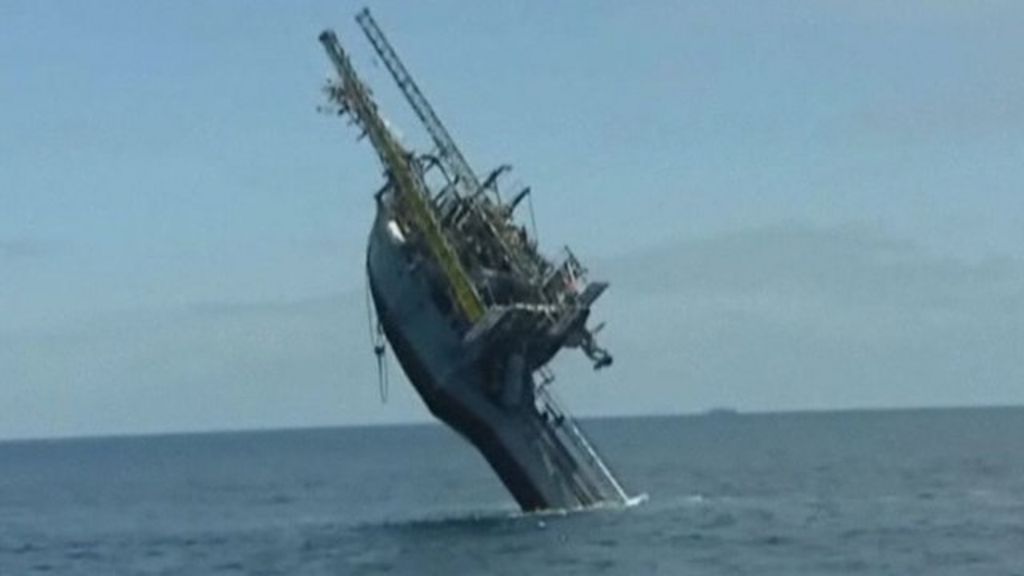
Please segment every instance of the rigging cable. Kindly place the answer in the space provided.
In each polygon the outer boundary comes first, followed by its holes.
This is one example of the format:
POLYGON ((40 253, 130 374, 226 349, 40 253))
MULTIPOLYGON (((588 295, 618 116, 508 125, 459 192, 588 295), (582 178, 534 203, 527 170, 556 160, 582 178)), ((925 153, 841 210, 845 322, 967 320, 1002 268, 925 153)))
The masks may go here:
POLYGON ((389 364, 385 352, 385 338, 381 324, 377 322, 377 343, 375 344, 374 351, 378 361, 379 392, 382 403, 387 403, 389 395, 389 364))
POLYGON ((369 338, 377 363, 378 387, 381 403, 387 403, 389 394, 389 388, 388 365, 386 355, 386 340, 380 320, 374 321, 372 297, 368 274, 366 278, 365 301, 367 314, 369 338))

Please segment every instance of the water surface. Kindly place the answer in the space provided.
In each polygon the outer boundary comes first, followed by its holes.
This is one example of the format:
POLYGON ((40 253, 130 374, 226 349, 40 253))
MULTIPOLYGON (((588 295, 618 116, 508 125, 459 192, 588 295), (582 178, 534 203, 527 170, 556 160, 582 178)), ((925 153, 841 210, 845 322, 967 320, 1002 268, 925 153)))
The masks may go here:
POLYGON ((1024 574, 1024 409, 964 409, 954 410, 738 415, 584 421, 583 425, 632 493, 647 492, 650 500, 636 508, 565 514, 522 515, 478 456, 456 436, 439 426, 420 426, 0 443, 0 575, 55 574, 518 574, 1024 574))

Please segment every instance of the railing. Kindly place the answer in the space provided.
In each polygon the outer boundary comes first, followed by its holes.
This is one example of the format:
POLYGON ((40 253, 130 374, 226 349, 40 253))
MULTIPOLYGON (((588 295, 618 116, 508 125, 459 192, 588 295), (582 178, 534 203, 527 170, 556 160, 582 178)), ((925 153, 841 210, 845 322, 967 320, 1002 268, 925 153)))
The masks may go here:
POLYGON ((554 432, 558 437, 569 441, 574 449, 573 452, 582 454, 591 464, 599 470, 602 476, 608 483, 622 502, 627 502, 629 498, 622 487, 581 431, 571 417, 567 416, 546 386, 538 386, 535 390, 535 394, 543 406, 543 409, 548 410, 556 421, 555 430, 561 429, 564 433, 554 432))

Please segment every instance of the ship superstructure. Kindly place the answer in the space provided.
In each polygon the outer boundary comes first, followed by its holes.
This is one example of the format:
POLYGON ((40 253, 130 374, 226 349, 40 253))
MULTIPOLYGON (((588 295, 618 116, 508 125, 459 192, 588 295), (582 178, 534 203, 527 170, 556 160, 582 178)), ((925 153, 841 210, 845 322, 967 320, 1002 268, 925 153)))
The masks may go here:
POLYGON ((567 247, 562 261, 554 263, 539 252, 534 236, 515 220, 516 209, 530 193, 529 187, 517 191, 506 201, 497 186, 509 166, 501 166, 481 180, 474 172, 366 8, 355 19, 434 142, 434 149, 422 155, 406 149, 392 132, 333 31, 325 30, 319 37, 338 75, 324 87, 332 112, 349 118, 372 145, 384 170, 385 184, 375 195, 377 211, 367 248, 367 275, 379 323, 403 370, 431 412, 477 447, 524 510, 585 507, 604 503, 625 504, 626 493, 574 421, 555 403, 549 388, 553 379, 547 365, 562 347, 580 348, 598 369, 612 364, 611 355, 597 344, 587 324, 591 306, 607 287, 607 283, 588 281, 586 270, 567 247))

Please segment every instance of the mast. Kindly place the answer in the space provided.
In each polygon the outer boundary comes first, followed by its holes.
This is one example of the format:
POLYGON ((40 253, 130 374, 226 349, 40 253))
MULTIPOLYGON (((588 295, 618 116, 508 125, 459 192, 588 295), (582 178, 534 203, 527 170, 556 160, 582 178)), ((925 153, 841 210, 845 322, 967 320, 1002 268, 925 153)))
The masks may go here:
POLYGON ((425 127, 437 148, 439 158, 456 179, 456 186, 465 194, 471 196, 477 193, 481 187, 480 182, 454 141, 382 32, 369 12, 368 8, 364 8, 356 15, 356 20, 376 52, 387 68, 415 113, 425 127))
POLYGON ((426 187, 419 172, 411 163, 411 156, 397 141, 378 112, 376 104, 354 70, 348 57, 333 31, 325 30, 319 37, 340 78, 341 84, 329 84, 327 90, 330 100, 338 106, 339 114, 349 114, 370 140, 395 189, 398 213, 406 229, 421 235, 429 251, 440 264, 454 298, 464 318, 471 324, 483 316, 484 306, 481 298, 429 203, 426 187))
POLYGON ((347 54, 341 46, 334 32, 330 30, 324 30, 318 38, 323 45, 338 74, 341 84, 330 82, 326 89, 329 99, 338 106, 339 115, 349 114, 352 119, 363 131, 363 135, 368 137, 384 168, 394 175, 411 172, 407 153, 391 132, 377 110, 377 106, 366 87, 359 78, 353 67, 347 54))

